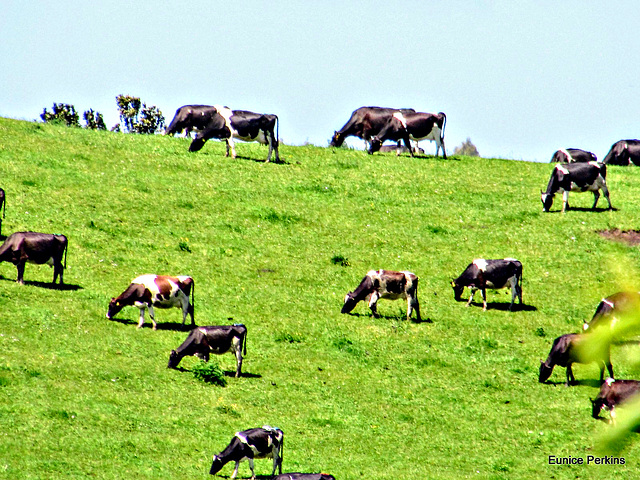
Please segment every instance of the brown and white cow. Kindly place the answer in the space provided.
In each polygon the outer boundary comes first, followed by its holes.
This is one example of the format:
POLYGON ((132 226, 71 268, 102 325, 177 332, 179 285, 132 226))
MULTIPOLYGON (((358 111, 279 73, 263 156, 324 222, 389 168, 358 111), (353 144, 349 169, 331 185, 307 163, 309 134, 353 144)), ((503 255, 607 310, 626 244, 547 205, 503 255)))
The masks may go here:
POLYGON ((580 162, 584 163, 594 161, 592 162, 597 162, 597 156, 591 152, 579 149, 573 148, 568 148, 566 149, 560 149, 555 152, 552 157, 550 163, 573 163, 580 162))
POLYGON ((601 386, 600 390, 595 400, 591 400, 592 406, 592 417, 596 419, 600 419, 600 413, 603 408, 610 411, 610 423, 614 424, 616 419, 615 407, 619 405, 623 404, 631 398, 640 393, 640 381, 634 380, 615 380, 612 378, 607 378, 601 386))
POLYGON ((444 159, 447 159, 444 141, 444 132, 446 124, 446 116, 444 112, 440 112, 436 114, 421 112, 395 112, 384 127, 371 140, 371 145, 368 151, 371 154, 379 150, 386 140, 391 140, 395 142, 404 141, 406 148, 410 150, 411 155, 413 156, 413 149, 409 140, 415 140, 417 149, 417 142, 424 140, 434 141, 436 144, 436 158, 440 149, 442 149, 444 159))
POLYGON ((405 108, 399 109, 374 106, 363 106, 353 111, 350 118, 347 122, 339 131, 335 131, 330 142, 330 146, 335 147, 340 147, 348 136, 355 136, 365 141, 365 148, 368 149, 372 138, 379 133, 382 128, 386 126, 395 112, 408 113, 415 112, 415 109, 405 108))
POLYGON ((214 115, 218 112, 214 106, 206 105, 185 105, 177 109, 172 121, 165 131, 165 135, 173 135, 181 133, 184 130, 188 138, 192 131, 198 132, 204 130, 209 124, 214 115))
POLYGON ((116 298, 111 299, 106 317, 110 320, 126 306, 135 306, 140 309, 140 316, 138 328, 143 327, 145 310, 148 309, 154 331, 158 328, 155 320, 154 307, 161 308, 179 307, 183 310, 183 327, 188 313, 191 318, 191 325, 195 327, 193 302, 194 282, 190 276, 171 276, 150 274, 136 277, 125 291, 116 298), (188 301, 191 294, 192 302, 188 301))
POLYGON ((228 158, 230 149, 232 158, 236 158, 234 139, 238 139, 247 142, 257 142, 268 146, 269 150, 266 162, 270 161, 273 151, 275 151, 275 161, 280 162, 278 147, 279 127, 278 117, 273 114, 262 114, 241 110, 233 110, 223 105, 214 105, 216 112, 212 114, 210 119, 204 128, 200 130, 190 145, 189 152, 199 151, 210 138, 225 139, 227 149, 226 154, 228 158))
POLYGON ((575 383, 575 378, 572 371, 572 363, 579 363, 585 364, 594 362, 598 363, 600 370, 600 382, 604 381, 604 372, 605 366, 607 367, 610 377, 614 377, 613 370, 610 358, 610 349, 609 345, 603 348, 595 348, 592 350, 587 350, 583 343, 589 338, 589 334, 572 334, 566 334, 556 338, 553 343, 551 350, 546 361, 541 361, 539 373, 539 383, 545 383, 551 375, 555 366, 566 367, 566 387, 575 383))
POLYGON ((254 462, 254 458, 273 458, 273 470, 271 476, 275 475, 276 468, 280 469, 278 474, 282 474, 282 460, 283 432, 278 428, 267 426, 260 428, 254 428, 242 431, 236 433, 227 447, 219 455, 214 455, 209 474, 214 475, 223 468, 225 464, 231 461, 235 461, 235 468, 230 478, 234 480, 237 475, 240 461, 248 460, 252 474, 251 479, 255 480, 254 462))
POLYGON ((46 264, 54 268, 54 274, 52 283, 55 284, 59 274, 61 286, 63 283, 63 272, 66 267, 66 255, 68 243, 67 238, 63 235, 48 234, 33 232, 15 232, 7 238, 0 248, 0 262, 4 261, 13 263, 17 268, 17 281, 20 285, 24 283, 23 277, 26 263, 42 264, 46 264), (62 261, 64 255, 64 266, 62 261))
POLYGON ((520 305, 522 305, 522 274, 523 270, 521 262, 512 258, 490 260, 476 259, 466 267, 465 271, 457 278, 452 281, 451 285, 454 291, 454 297, 456 301, 460 301, 465 286, 470 288, 470 295, 466 306, 470 306, 475 292, 480 289, 483 302, 483 311, 487 311, 486 289, 502 289, 508 286, 511 288, 512 298, 509 310, 513 308, 516 297, 518 297, 520 305))
POLYGON ((618 292, 601 300, 597 307, 595 312, 590 322, 582 324, 585 331, 603 325, 607 325, 612 328, 623 318, 628 315, 636 314, 640 313, 640 292, 618 292))
POLYGON ((225 326, 203 326, 193 329, 188 335, 184 342, 176 349, 171 351, 168 364, 168 368, 176 368, 180 361, 186 356, 196 356, 204 361, 208 362, 210 353, 221 355, 228 352, 232 352, 236 357, 237 368, 235 377, 239 377, 241 374, 244 348, 244 355, 246 355, 246 345, 247 327, 241 324, 236 324, 225 326))
POLYGON ((640 165, 640 140, 634 139, 628 139, 626 140, 621 140, 613 144, 610 150, 602 161, 605 164, 627 166, 632 164, 640 165))
POLYGON ((600 195, 599 190, 602 190, 609 205, 609 209, 613 209, 610 199, 606 181, 606 165, 595 162, 588 162, 586 163, 576 163, 560 164, 555 166, 551 174, 546 191, 541 193, 541 200, 543 204, 543 211, 548 213, 552 205, 555 194, 559 192, 563 193, 563 202, 562 211, 563 213, 569 208, 568 201, 570 191, 580 192, 591 191, 594 196, 594 201, 592 209, 595 210, 600 195))
POLYGON ((414 274, 408 271, 372 270, 365 275, 358 287, 353 291, 348 293, 345 297, 343 306, 341 310, 343 314, 350 313, 361 300, 368 300, 369 307, 374 317, 378 318, 377 307, 377 301, 381 298, 393 300, 400 298, 407 299, 407 321, 410 317, 414 308, 416 312, 416 321, 421 322, 421 318, 417 294, 418 286, 418 277, 414 274))

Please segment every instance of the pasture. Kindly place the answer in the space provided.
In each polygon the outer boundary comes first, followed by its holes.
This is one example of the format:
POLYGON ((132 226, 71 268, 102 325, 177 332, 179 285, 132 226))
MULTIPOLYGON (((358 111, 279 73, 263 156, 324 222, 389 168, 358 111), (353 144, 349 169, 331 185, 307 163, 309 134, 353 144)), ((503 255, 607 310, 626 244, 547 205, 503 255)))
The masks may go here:
MULTIPOLYGON (((238 159, 225 158, 223 142, 209 141, 199 153, 189 154, 187 139, 98 132, 0 118, 0 186, 8 193, 3 235, 26 230, 65 234, 70 239, 64 289, 50 289, 51 268, 27 264, 24 287, 15 283, 16 267, 0 263, 0 479, 207 479, 212 456, 226 446, 236 431, 267 424, 284 430, 283 471, 329 472, 339 480, 390 479, 637 478, 640 473, 640 443, 636 440, 618 455, 626 459, 625 466, 549 465, 549 455, 580 457, 599 454, 597 438, 608 426, 591 418, 590 398, 597 396, 597 365, 575 365, 578 387, 564 388, 564 369, 558 367, 549 380, 559 385, 541 385, 537 380, 539 362, 546 357, 555 336, 580 330, 602 297, 622 289, 640 287, 639 249, 605 239, 595 232, 606 229, 639 229, 640 168, 609 167, 607 178, 615 211, 590 211, 592 194, 570 194, 571 210, 561 215, 559 195, 550 213, 543 213, 539 191, 547 186, 552 165, 496 159, 411 157, 330 148, 281 146, 282 164, 263 164, 267 147, 238 143, 238 159), (109 299, 121 293, 133 277, 147 273, 191 275, 195 281, 195 320, 198 325, 242 323, 248 327, 248 350, 241 379, 229 378, 224 389, 198 381, 189 370, 200 361, 190 356, 181 362, 184 371, 166 369, 170 351, 186 339, 178 309, 156 310, 157 332, 149 324, 137 331, 138 309, 128 306, 112 322, 105 318, 109 299), (510 293, 487 291, 489 310, 483 313, 479 293, 471 307, 455 301, 449 284, 474 258, 518 258, 524 266, 524 309, 508 312, 510 293), (420 278, 418 294, 423 318, 434 323, 405 321, 406 302, 379 301, 377 319, 360 303, 351 315, 340 315, 343 298, 373 268, 414 271, 420 278)), ((640 378, 638 349, 632 342, 613 346, 612 363, 618 378, 640 378)), ((235 358, 211 356, 230 375, 235 372, 235 358)), ((270 474, 271 460, 256 460, 256 474, 270 474)), ((249 466, 243 461, 239 477, 249 478, 249 466)), ((232 474, 232 463, 219 472, 222 479, 232 474)))

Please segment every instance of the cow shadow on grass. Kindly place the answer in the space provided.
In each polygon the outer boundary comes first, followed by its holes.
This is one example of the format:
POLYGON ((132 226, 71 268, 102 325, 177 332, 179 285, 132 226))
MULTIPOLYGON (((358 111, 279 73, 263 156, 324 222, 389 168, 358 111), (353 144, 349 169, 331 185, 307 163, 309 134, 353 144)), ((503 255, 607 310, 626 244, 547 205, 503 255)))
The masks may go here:
MULTIPOLYGON (((246 372, 241 372, 240 378, 262 378, 263 375, 246 372)), ((236 370, 224 370, 223 373, 225 377, 235 378, 236 370)), ((180 372, 192 372, 192 369, 181 367, 183 366, 178 366, 173 369, 180 372)), ((272 477, 267 477, 270 478, 272 477)))
MULTIPOLYGON (((346 315, 358 317, 367 317, 373 319, 398 321, 399 322, 406 321, 406 315, 387 315, 379 314, 376 318, 370 313, 363 313, 351 312, 346 315)), ((419 322, 415 317, 415 312, 410 319, 411 323, 417 323, 415 324, 426 323, 433 323, 432 319, 428 317, 423 317, 419 322)))
MULTIPOLYGON (((35 286, 41 288, 52 290, 71 291, 75 291, 84 289, 80 285, 70 284, 63 284, 61 285, 57 283, 55 284, 48 282, 24 280, 24 284, 30 286, 35 286)), ((12 278, 7 278, 0 274, 0 280, 11 282, 16 282, 16 280, 12 278)))
POLYGON ((256 158, 245 156, 240 155, 236 155, 236 159, 246 160, 255 162, 256 163, 270 163, 278 165, 284 165, 289 164, 289 163, 285 161, 281 158, 281 159, 277 161, 273 159, 269 162, 266 161, 266 158, 256 158))
MULTIPOLYGON (((589 207, 567 207, 566 211, 586 212, 597 213, 601 213, 611 211, 618 211, 618 208, 614 207, 610 209, 607 207, 596 207, 596 210, 589 207)), ((556 213, 560 214, 563 212, 560 210, 554 210, 546 213, 556 213)))
MULTIPOLYGON (((184 327, 181 323, 171 322, 157 322, 157 330, 167 331, 171 331, 188 332, 197 327, 197 325, 193 327, 189 324, 185 324, 184 327)), ((108 321, 116 322, 125 325, 137 325, 139 321, 130 319, 120 318, 112 318, 108 321)), ((152 323, 148 320, 143 324, 142 329, 152 329, 153 327, 152 323)))
MULTIPOLYGON (((487 302, 487 310, 509 311, 510 306, 510 302, 487 302)), ((531 312, 532 311, 537 311, 536 307, 532 305, 522 304, 515 303, 511 310, 512 312, 523 311, 531 312)), ((472 302, 470 306, 482 308, 483 304, 476 302, 472 302)), ((464 301, 463 299, 459 301, 464 301)))
MULTIPOLYGON (((599 389, 601 385, 600 381, 597 379, 582 379, 574 381, 569 386, 585 386, 599 389)), ((565 386, 567 381, 552 381, 546 380, 545 384, 556 386, 565 386)))

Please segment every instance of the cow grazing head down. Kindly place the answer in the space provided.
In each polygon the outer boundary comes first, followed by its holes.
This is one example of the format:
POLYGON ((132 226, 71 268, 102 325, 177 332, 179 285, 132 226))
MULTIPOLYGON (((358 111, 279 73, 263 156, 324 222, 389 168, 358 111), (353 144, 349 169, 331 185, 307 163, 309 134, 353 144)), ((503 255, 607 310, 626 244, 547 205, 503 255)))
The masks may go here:
POLYGON ((124 306, 123 304, 116 300, 116 298, 112 297, 110 301, 108 306, 108 310, 106 315, 107 319, 111 320, 112 319, 121 311, 124 306))
POLYGON ((461 298, 464 291, 464 286, 455 284, 456 283, 454 278, 450 283, 453 289, 454 293, 454 299, 457 301, 461 301, 462 298, 461 298))
POLYGON ((356 306, 359 302, 360 301, 356 299, 354 292, 351 292, 347 293, 344 299, 344 303, 341 309, 341 313, 344 314, 350 313, 356 306))

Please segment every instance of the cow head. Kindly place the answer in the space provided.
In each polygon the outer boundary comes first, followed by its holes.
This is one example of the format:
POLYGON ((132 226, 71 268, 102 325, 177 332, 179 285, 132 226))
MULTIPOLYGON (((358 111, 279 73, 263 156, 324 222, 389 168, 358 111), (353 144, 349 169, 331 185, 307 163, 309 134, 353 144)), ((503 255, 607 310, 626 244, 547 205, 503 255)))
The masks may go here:
POLYGON ((549 377, 550 377, 553 370, 553 366, 548 366, 545 362, 541 360, 541 362, 539 374, 539 383, 543 383, 547 381, 549 377))
POLYGON ((210 470, 209 474, 213 475, 217 474, 222 468, 224 464, 220 458, 216 455, 213 456, 213 461, 210 470))
POLYGON ((345 297, 343 306, 340 313, 345 314, 350 313, 355 307, 358 303, 353 292, 349 292, 345 297))
POLYGON ((339 132, 335 131, 330 142, 330 146, 333 147, 339 147, 343 144, 344 138, 343 139, 339 132))
POLYGON ((107 319, 111 320, 111 319, 121 311, 124 306, 118 301, 114 298, 112 298, 109 304, 108 311, 106 315, 107 319))
POLYGON ((169 362, 168 363, 167 368, 176 368, 181 359, 181 358, 175 350, 172 350, 170 354, 169 362))
POLYGON ((554 195, 552 194, 548 194, 541 191, 541 199, 543 206, 543 211, 548 213, 553 203, 554 195))
POLYGON ((590 400, 592 404, 592 416, 595 420, 600 418, 600 413, 604 405, 604 399, 602 398, 596 398, 596 400, 590 399, 590 400))
POLYGON ((464 290, 464 287, 457 284, 456 284, 455 280, 452 280, 451 283, 450 283, 453 289, 454 293, 454 298, 456 301, 460 301, 461 299, 462 294, 464 290))
POLYGON ((372 154, 380 150, 382 143, 378 137, 372 137, 370 143, 370 147, 368 151, 369 154, 372 154))

